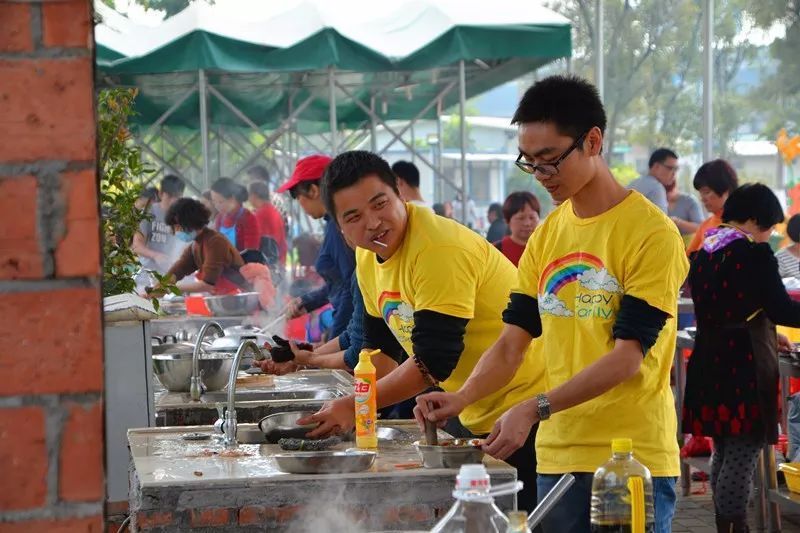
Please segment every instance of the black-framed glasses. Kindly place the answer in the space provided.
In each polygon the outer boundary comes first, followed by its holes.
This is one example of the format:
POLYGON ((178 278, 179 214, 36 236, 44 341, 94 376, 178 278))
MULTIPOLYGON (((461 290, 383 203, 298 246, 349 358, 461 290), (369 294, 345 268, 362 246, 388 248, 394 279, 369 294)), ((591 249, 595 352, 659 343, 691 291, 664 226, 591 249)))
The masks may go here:
POLYGON ((588 131, 578 137, 573 144, 554 161, 551 163, 546 163, 539 165, 527 162, 522 160, 523 156, 521 152, 515 162, 515 164, 519 169, 528 174, 533 174, 538 173, 543 176, 552 176, 557 174, 559 165, 582 143, 588 133, 588 131))

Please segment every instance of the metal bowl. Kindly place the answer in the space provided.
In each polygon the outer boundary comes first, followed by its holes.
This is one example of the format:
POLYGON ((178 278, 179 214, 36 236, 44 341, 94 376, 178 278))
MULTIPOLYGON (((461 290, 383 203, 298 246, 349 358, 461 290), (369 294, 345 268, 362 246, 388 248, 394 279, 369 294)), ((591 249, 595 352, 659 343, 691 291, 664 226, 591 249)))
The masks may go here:
POLYGON ((298 425, 296 420, 314 414, 314 411, 293 411, 272 414, 261 419, 258 424, 259 429, 263 432, 268 443, 277 443, 280 438, 306 438, 306 434, 317 426, 315 424, 307 425, 298 425))
POLYGON ((480 446, 472 445, 456 445, 454 440, 443 440, 437 445, 428 445, 417 442, 414 444, 425 468, 449 468, 447 469, 459 468, 465 464, 474 464, 481 463, 484 457, 484 453, 480 446))
POLYGON ((284 472, 296 474, 326 474, 360 472, 371 468, 374 463, 377 453, 373 451, 349 450, 345 451, 296 452, 273 455, 279 469, 284 472))
POLYGON ((260 308, 258 293, 254 292, 217 296, 210 296, 205 298, 206 305, 214 316, 247 316, 260 308))
MULTIPOLYGON (((162 347, 170 345, 154 346, 153 363, 154 372, 160 383, 168 390, 174 392, 188 392, 190 387, 190 381, 192 373, 192 352, 165 352, 162 347), (158 348, 160 353, 154 353, 158 348)), ((233 357, 229 354, 200 354, 199 361, 199 368, 202 381, 207 390, 213 391, 223 389, 227 384, 231 367, 233 363, 233 357)))
POLYGON ((173 298, 164 298, 159 301, 159 308, 167 315, 185 315, 187 311, 185 301, 183 297, 175 297, 173 298))

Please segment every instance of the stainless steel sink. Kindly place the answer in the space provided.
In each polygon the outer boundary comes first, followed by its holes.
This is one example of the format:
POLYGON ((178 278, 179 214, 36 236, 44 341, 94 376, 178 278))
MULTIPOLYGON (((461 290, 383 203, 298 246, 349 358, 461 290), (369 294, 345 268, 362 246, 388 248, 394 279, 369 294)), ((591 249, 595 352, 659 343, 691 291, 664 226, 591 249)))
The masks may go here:
MULTIPOLYGON (((244 444, 266 444, 267 440, 265 435, 259 428, 257 424, 243 424, 238 428, 237 435, 238 442, 244 444)), ((379 441, 384 442, 390 441, 397 442, 411 441, 415 440, 415 435, 405 430, 399 428, 382 426, 378 428, 377 433, 379 441)), ((354 439, 353 434, 348 434, 344 439, 346 442, 354 439)))
MULTIPOLYGON (((264 402, 268 401, 305 400, 329 400, 343 397, 344 393, 335 389, 323 389, 319 390, 281 391, 249 391, 245 390, 237 391, 235 397, 235 402, 264 402)), ((227 391, 214 391, 206 392, 202 397, 209 402, 223 402, 227 400, 227 391)))

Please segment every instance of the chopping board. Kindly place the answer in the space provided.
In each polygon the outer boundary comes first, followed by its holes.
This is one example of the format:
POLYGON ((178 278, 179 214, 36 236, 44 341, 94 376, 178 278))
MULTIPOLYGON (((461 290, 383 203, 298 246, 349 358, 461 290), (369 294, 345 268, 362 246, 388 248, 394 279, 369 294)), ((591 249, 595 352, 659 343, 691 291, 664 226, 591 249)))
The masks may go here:
POLYGON ((250 386, 255 387, 262 387, 274 385, 274 376, 270 374, 258 374, 254 375, 238 376, 236 382, 237 386, 242 386, 246 387, 250 386))

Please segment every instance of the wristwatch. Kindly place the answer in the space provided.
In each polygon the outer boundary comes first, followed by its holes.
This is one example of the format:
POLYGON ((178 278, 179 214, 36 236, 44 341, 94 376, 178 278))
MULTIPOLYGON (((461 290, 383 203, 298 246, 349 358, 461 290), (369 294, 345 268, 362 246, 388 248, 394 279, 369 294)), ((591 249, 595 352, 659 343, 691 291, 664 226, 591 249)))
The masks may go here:
POLYGON ((546 420, 550 418, 551 414, 550 403, 548 397, 543 393, 536 396, 537 406, 537 413, 540 421, 546 420))

